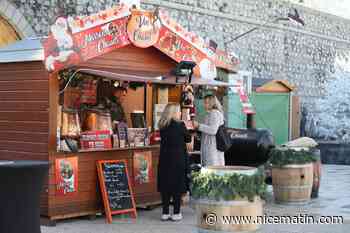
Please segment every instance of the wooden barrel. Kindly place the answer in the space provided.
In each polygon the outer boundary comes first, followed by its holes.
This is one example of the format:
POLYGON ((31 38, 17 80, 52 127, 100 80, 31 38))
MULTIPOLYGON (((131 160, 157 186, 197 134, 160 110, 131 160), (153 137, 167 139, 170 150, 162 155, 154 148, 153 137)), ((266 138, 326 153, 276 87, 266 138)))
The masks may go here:
MULTIPOLYGON (((196 213, 198 232, 204 232, 208 233, 213 232, 231 232, 252 231, 256 231, 260 226, 257 222, 258 216, 263 216, 263 203, 260 197, 256 196, 253 201, 250 201, 246 198, 237 197, 227 201, 223 200, 218 201, 205 199, 196 200, 195 203, 196 213)), ((211 166, 202 168, 201 172, 210 172, 222 176, 226 174, 232 174, 232 173, 248 175, 254 175, 257 171, 257 169, 252 167, 234 166, 211 166)))
POLYGON ((322 167, 320 150, 319 149, 316 149, 312 150, 312 152, 313 157, 317 160, 313 163, 313 183, 312 187, 311 198, 317 198, 318 196, 320 186, 321 174, 321 167, 322 167))
POLYGON ((281 167, 272 167, 272 179, 273 189, 274 195, 276 202, 287 203, 291 203, 306 202, 310 200, 313 181, 313 166, 312 162, 307 164, 299 165, 289 165, 281 167))

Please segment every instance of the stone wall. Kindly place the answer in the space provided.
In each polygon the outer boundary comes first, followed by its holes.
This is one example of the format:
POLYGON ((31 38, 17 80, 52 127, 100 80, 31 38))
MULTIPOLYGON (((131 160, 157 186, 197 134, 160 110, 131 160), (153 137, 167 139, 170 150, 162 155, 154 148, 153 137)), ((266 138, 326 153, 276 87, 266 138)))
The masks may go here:
MULTIPOLYGON (((242 62, 242 68, 252 71, 254 77, 263 78, 287 79, 298 87, 297 93, 302 97, 303 102, 312 104, 314 99, 324 95, 324 85, 334 70, 334 60, 337 55, 349 50, 350 46, 350 21, 325 14, 309 9, 296 6, 306 23, 305 27, 301 28, 289 23, 271 24, 240 39, 226 45, 228 49, 238 54, 242 62)), ((146 2, 173 8, 172 16, 190 29, 198 33, 204 37, 213 39, 223 47, 225 42, 257 25, 261 25, 272 20, 277 17, 286 15, 294 5, 288 2, 276 1, 247 0, 243 1, 197 1, 183 0, 161 1, 148 0, 146 2), (181 5, 186 3, 189 7, 185 8, 181 5)))
MULTIPOLYGON (((217 42, 221 48, 226 48, 235 52, 241 59, 242 69, 251 71, 254 77, 263 78, 286 79, 298 87, 296 93, 300 95, 304 108, 317 115, 314 105, 319 98, 325 95, 325 84, 334 77, 334 63, 337 56, 347 56, 350 49, 350 21, 342 18, 323 13, 285 1, 277 0, 193 0, 142 0, 142 8, 151 9, 160 6, 168 9, 172 17, 188 29, 197 33, 207 39, 211 39, 217 42), (306 27, 300 27, 289 22, 271 23, 276 17, 286 16, 293 7, 297 8, 301 16, 306 22, 306 27), (236 36, 256 26, 262 26, 262 28, 236 41, 226 43, 236 36)), ((33 27, 38 36, 46 35, 49 27, 57 15, 64 14, 89 14, 106 8, 118 2, 114 0, 97 0, 93 1, 83 0, 6 0, 11 2, 24 16, 33 27)))

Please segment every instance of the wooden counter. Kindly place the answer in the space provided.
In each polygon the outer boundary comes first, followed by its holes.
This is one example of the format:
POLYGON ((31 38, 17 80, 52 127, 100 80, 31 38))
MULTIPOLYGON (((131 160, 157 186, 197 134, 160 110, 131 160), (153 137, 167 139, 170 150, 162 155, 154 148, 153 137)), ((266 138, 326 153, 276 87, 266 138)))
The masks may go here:
POLYGON ((96 149, 92 150, 88 149, 83 149, 79 150, 79 153, 96 152, 114 151, 118 151, 133 150, 133 151, 138 150, 156 149, 159 149, 160 146, 158 145, 149 145, 151 146, 135 147, 131 147, 133 148, 128 147, 124 148, 120 148, 104 149, 96 149))
POLYGON ((50 163, 54 164, 57 158, 61 158, 77 156, 78 158, 78 192, 72 195, 62 196, 57 196, 55 193, 56 186, 55 175, 55 166, 52 165, 49 172, 49 177, 47 190, 48 194, 48 211, 42 211, 42 213, 48 212, 48 219, 53 220, 67 218, 86 215, 95 215, 95 214, 103 211, 103 204, 101 200, 100 191, 98 184, 96 165, 96 161, 101 160, 118 160, 122 159, 127 161, 130 179, 134 194, 137 207, 145 207, 161 203, 160 199, 160 195, 157 191, 157 168, 159 156, 159 145, 151 146, 136 148, 121 148, 115 149, 94 151, 86 150, 82 150, 77 153, 51 153, 49 156, 50 163), (152 169, 150 182, 141 185, 134 182, 133 159, 134 152, 141 152, 143 151, 151 151, 152 155, 152 169))

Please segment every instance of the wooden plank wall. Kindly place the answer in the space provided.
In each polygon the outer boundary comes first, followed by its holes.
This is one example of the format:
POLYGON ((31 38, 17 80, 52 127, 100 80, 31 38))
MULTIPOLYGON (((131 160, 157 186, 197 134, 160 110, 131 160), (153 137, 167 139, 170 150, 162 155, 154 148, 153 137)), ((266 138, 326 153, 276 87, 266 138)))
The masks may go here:
POLYGON ((173 86, 169 88, 168 97, 168 101, 170 102, 179 103, 181 100, 182 87, 180 86, 173 86))
MULTIPOLYGON (((108 71, 116 73, 138 75, 148 77, 154 77, 169 74, 172 69, 174 69, 177 63, 154 47, 146 48, 145 49, 136 47, 132 45, 128 45, 128 46, 121 48, 109 53, 90 60, 80 65, 79 68, 87 68, 108 71)), ((152 86, 147 86, 147 104, 148 102, 146 120, 150 128, 152 126, 153 112, 152 102, 153 90, 152 86)), ((131 102, 126 101, 126 105, 140 107, 140 102, 143 107, 143 101, 144 95, 140 93, 137 97, 132 99, 131 102)), ((125 108, 129 110, 130 106, 125 108)))
MULTIPOLYGON (((44 70, 42 62, 21 63, 0 64, 0 159, 11 160, 48 160, 48 111, 49 103, 48 76, 44 70)), ((41 202, 41 206, 42 214, 47 212, 48 198, 46 191, 47 185, 42 193, 41 202)))
POLYGON ((126 74, 156 76, 156 75, 167 74, 176 66, 176 62, 170 59, 169 57, 153 47, 142 49, 144 48, 138 48, 132 45, 124 47, 109 53, 90 60, 85 63, 79 66, 82 67, 103 70, 119 73, 126 74))
POLYGON ((128 170, 137 205, 144 203, 151 203, 160 200, 156 185, 158 161, 159 157, 159 148, 154 148, 150 149, 145 149, 129 150, 129 149, 113 151, 75 153, 50 153, 50 159, 53 163, 57 158, 78 157, 78 191, 75 193, 70 195, 60 196, 55 195, 56 184, 55 177, 55 170, 53 165, 51 168, 49 174, 49 212, 48 216, 52 220, 95 214, 103 210, 103 204, 101 200, 100 192, 97 175, 96 162, 99 160, 126 160, 128 165, 128 170), (150 183, 136 186, 134 185, 133 156, 134 151, 148 151, 152 151, 152 168, 153 166, 152 177, 150 183))
POLYGON ((129 89, 125 98, 125 100, 122 104, 123 107, 126 115, 128 125, 131 127, 132 123, 131 118, 131 113, 136 110, 144 111, 144 100, 143 102, 144 97, 144 88, 137 88, 136 90, 132 89, 129 88, 129 89))

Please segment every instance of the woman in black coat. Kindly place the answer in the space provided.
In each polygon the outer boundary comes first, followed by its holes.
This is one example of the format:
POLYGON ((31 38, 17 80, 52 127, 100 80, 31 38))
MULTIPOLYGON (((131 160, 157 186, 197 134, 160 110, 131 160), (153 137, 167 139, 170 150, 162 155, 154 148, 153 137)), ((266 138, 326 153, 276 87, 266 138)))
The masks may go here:
POLYGON ((186 144, 190 142, 191 138, 186 128, 184 123, 180 121, 181 117, 180 106, 172 103, 167 105, 163 113, 159 122, 160 134, 161 138, 160 153, 158 168, 158 191, 161 193, 163 208, 161 220, 167 220, 171 219, 175 221, 178 221, 182 219, 182 215, 180 211, 181 201, 181 197, 183 193, 186 193, 187 189, 187 160, 188 162, 186 144), (171 217, 168 209, 171 197, 173 199, 174 207, 173 215, 171 217))

